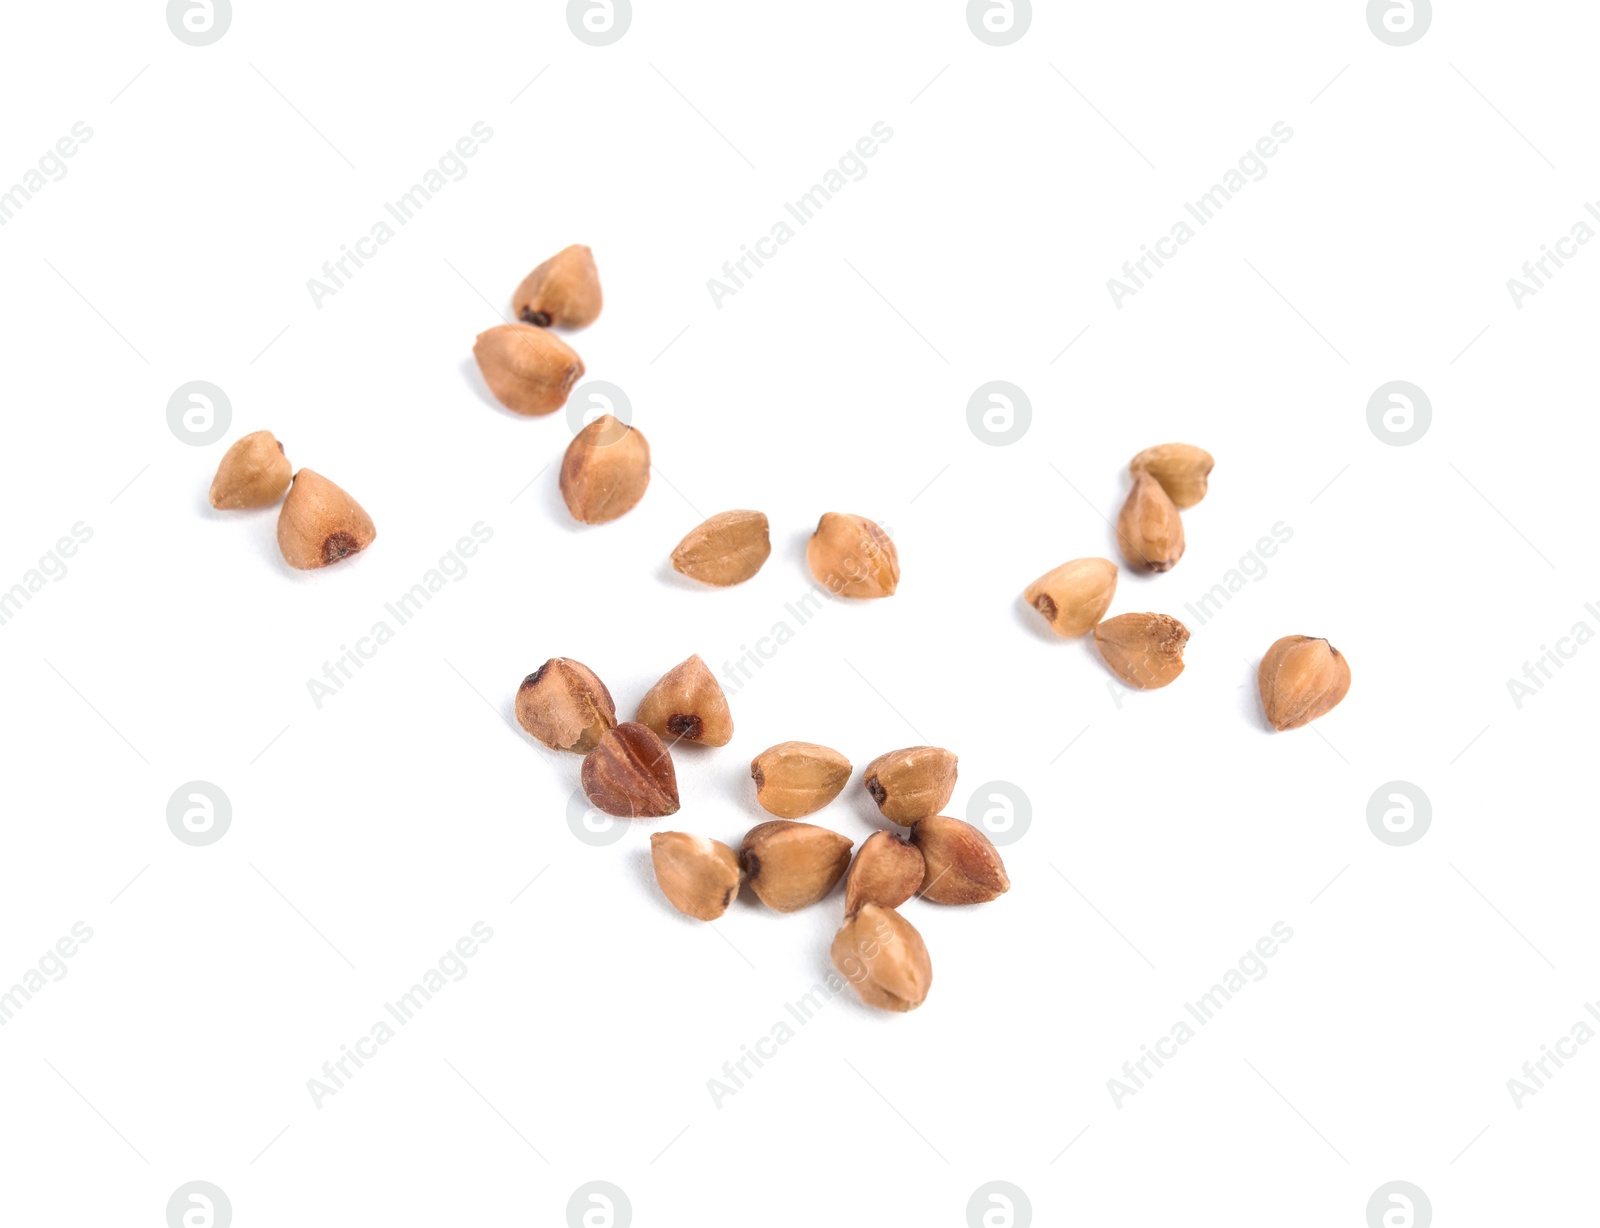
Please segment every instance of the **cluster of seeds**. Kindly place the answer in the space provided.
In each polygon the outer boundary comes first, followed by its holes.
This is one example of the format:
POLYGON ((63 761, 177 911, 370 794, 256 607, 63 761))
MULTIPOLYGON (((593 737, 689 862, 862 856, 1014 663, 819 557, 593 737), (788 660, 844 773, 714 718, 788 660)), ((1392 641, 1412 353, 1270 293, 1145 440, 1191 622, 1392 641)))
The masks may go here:
POLYGON ((220 510, 261 509, 283 502, 277 525, 277 541, 283 557, 292 568, 307 570, 328 566, 365 549, 377 536, 371 517, 345 490, 309 468, 294 472, 281 443, 266 429, 240 437, 224 454, 209 491, 210 504, 220 510))
MULTIPOLYGON (((796 911, 824 898, 848 872, 845 924, 833 946, 834 962, 870 1004, 905 1011, 923 1002, 932 972, 922 937, 894 910, 917 891, 940 903, 989 899, 1010 886, 991 843, 975 829, 937 814, 954 785, 955 756, 922 747, 875 760, 865 781, 887 816, 913 826, 910 842, 882 831, 864 843, 852 868, 849 837, 796 819, 832 802, 851 776, 850 760, 826 747, 792 741, 768 749, 751 764, 759 803, 778 818, 748 831, 739 849, 683 831, 652 834, 652 859, 662 891, 680 912, 707 921, 721 916, 744 883, 776 912, 796 911), (923 771, 936 773, 934 782, 917 784, 923 771)), ((734 731, 726 697, 701 658, 695 655, 666 673, 641 699, 634 720, 618 722, 611 693, 590 668, 576 661, 555 657, 523 680, 515 707, 522 727, 550 748, 584 754, 580 780, 590 803, 605 813, 626 818, 657 818, 677 813, 681 801, 669 744, 727 745, 734 731)), ((497 325, 479 336, 473 350, 488 387, 502 404, 516 412, 543 416, 562 408, 586 366, 574 350, 547 329, 585 327, 599 316, 603 296, 590 249, 572 245, 534 269, 513 297, 520 324, 497 325)), ((613 521, 639 504, 650 482, 651 454, 643 432, 607 413, 579 430, 562 459, 559 488, 573 518, 589 525, 613 521)), ((828 512, 821 517, 807 547, 807 564, 815 580, 837 596, 868 599, 892 596, 900 583, 899 552, 883 528, 863 515, 828 512)), ((770 522, 760 511, 740 509, 716 514, 689 531, 670 553, 671 566, 682 575, 711 587, 728 587, 753 579, 771 555, 770 522)))
MULTIPOLYGON (((1095 645, 1107 666, 1129 687, 1154 690, 1172 683, 1184 670, 1183 652, 1191 633, 1179 619, 1160 613, 1131 613, 1105 619, 1117 586, 1118 566, 1106 558, 1084 558, 1067 562, 1033 581, 1023 598, 1045 618, 1057 636, 1078 637, 1093 631, 1095 645)), ((1165 444, 1142 451, 1128 465, 1133 484, 1116 523, 1118 543, 1127 564, 1137 570, 1157 573, 1171 570, 1183 556, 1186 542, 1181 512, 1204 499, 1214 462, 1209 452, 1190 444, 1165 444)), ((1350 688, 1349 662, 1326 640, 1290 635, 1272 644, 1258 669, 1258 685, 1267 721, 1279 731, 1302 726, 1336 706, 1350 688)))
MULTIPOLYGON (((512 301, 520 323, 499 324, 478 335, 473 352, 486 383, 501 404, 519 414, 543 416, 561 409, 586 368, 582 358, 550 328, 585 328, 599 317, 604 299, 591 248, 572 244, 536 267, 518 287, 512 301)), ((563 456, 559 477, 561 494, 573 519, 586 524, 608 523, 631 511, 645 496, 651 477, 651 447, 640 429, 604 413, 579 430, 563 456)), ((829 512, 822 517, 807 549, 808 564, 815 578, 837 595, 865 599, 893 595, 899 580, 899 560, 892 541, 876 523, 863 516, 829 512)), ((745 582, 758 572, 771 553, 768 519, 761 511, 735 510, 716 514, 689 532, 671 553, 672 566, 682 574, 709 585, 723 587, 745 582)))
MULTIPOLYGON (((562 409, 587 366, 573 348, 549 329, 583 329, 599 318, 604 300, 591 248, 572 244, 536 267, 514 291, 513 306, 520 323, 499 324, 478 335, 473 352, 487 386, 502 405, 516 413, 541 417, 562 409)), ((641 431, 606 413, 579 430, 564 455, 560 471, 560 490, 571 515, 581 523, 600 524, 619 518, 640 503, 650 482, 650 445, 641 431)))
MULTIPOLYGON (((921 935, 896 910, 915 894, 936 904, 972 904, 992 900, 1010 887, 998 850, 978 828, 938 813, 949 802, 956 781, 957 757, 941 747, 915 747, 889 752, 867 764, 861 782, 886 819, 909 830, 909 839, 884 829, 864 840, 852 862, 850 837, 798 819, 826 807, 844 790, 854 770, 849 759, 833 748, 795 740, 769 747, 750 763, 757 803, 776 817, 749 829, 737 850, 712 838, 683 832, 656 832, 651 837, 652 864, 664 896, 682 913, 707 922, 721 917, 744 885, 773 911, 789 913, 820 902, 845 879, 845 921, 832 945, 832 962, 868 1005, 905 1012, 923 1003, 931 983, 931 963, 921 935)), ((521 682, 515 704, 522 728, 551 749, 583 753, 580 782, 591 804, 607 814, 627 818, 657 818, 677 813, 681 801, 669 744, 727 745, 734 726, 724 692, 700 657, 694 655, 662 676, 642 697, 633 720, 619 722, 611 692, 590 668, 571 659, 553 658, 521 682)))

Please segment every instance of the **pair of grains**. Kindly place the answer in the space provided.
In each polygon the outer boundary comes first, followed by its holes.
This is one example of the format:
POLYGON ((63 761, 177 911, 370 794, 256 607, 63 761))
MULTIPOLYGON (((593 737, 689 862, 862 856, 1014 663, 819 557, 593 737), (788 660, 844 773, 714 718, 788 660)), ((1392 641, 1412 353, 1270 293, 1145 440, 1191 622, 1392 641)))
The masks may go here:
POLYGON ((1045 618, 1057 636, 1078 637, 1093 631, 1096 647, 1108 667, 1127 685, 1141 689, 1154 689, 1170 684, 1184 669, 1182 654, 1190 633, 1179 620, 1157 613, 1132 613, 1104 619, 1117 587, 1118 567, 1104 557, 1071 560, 1040 577, 1025 589, 1024 599, 1045 618))
POLYGON ((1191 444, 1164 444, 1138 453, 1129 464, 1133 485, 1117 520, 1118 545, 1129 565, 1141 571, 1166 572, 1176 565, 1184 553, 1186 543, 1180 510, 1192 507, 1204 499, 1214 461, 1209 453, 1191 444))
MULTIPOLYGON (((838 596, 862 599, 886 598, 896 592, 900 578, 899 556, 893 541, 877 523, 862 515, 830 512, 823 514, 807 545, 807 564, 815 580, 838 596)), ((671 552, 671 564, 680 574, 714 587, 728 587, 752 578, 771 555, 769 518, 759 511, 737 510, 714 515, 690 531, 671 552)))
POLYGON ((282 445, 269 430, 259 430, 237 440, 224 454, 210 487, 209 498, 213 507, 223 511, 267 508, 283 500, 277 527, 277 539, 283 558, 291 566, 302 571, 328 566, 365 549, 377 536, 371 517, 346 491, 316 472, 305 468, 295 473, 282 445))
POLYGON ((537 266, 516 289, 512 304, 520 323, 496 325, 477 336, 473 352, 489 388, 504 407, 525 415, 546 415, 563 407, 571 390, 587 369, 577 352, 548 328, 584 328, 598 318, 604 301, 592 249, 573 244, 537 266))

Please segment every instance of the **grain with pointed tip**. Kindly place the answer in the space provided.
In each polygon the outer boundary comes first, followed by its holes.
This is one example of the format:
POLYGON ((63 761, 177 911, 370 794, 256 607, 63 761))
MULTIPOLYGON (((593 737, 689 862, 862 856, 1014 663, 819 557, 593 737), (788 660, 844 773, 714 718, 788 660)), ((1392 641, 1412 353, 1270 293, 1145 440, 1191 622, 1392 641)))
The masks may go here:
POLYGON ((732 739, 733 725, 728 702, 720 685, 700 656, 693 655, 657 680, 641 701, 635 719, 650 728, 662 738, 674 742, 681 740, 712 746, 724 746, 732 739))
POLYGON ((517 288, 513 298, 515 316, 528 324, 540 327, 582 328, 594 322, 601 312, 603 299, 598 273, 591 249, 584 245, 570 245, 534 268, 517 288))
POLYGON ((1178 509, 1154 476, 1147 472, 1136 472, 1131 490, 1116 522, 1119 547, 1129 565, 1138 571, 1166 572, 1177 564, 1185 550, 1184 528, 1178 509))
POLYGON ((295 569, 306 570, 326 567, 367 548, 376 537, 376 529, 371 517, 348 493, 328 479, 309 469, 300 469, 279 512, 276 538, 285 561, 295 569))
POLYGON ((245 435, 235 442, 224 454, 210 488, 209 499, 213 508, 230 510, 264 508, 276 504, 289 488, 292 478, 292 467, 280 442, 266 429, 245 435))

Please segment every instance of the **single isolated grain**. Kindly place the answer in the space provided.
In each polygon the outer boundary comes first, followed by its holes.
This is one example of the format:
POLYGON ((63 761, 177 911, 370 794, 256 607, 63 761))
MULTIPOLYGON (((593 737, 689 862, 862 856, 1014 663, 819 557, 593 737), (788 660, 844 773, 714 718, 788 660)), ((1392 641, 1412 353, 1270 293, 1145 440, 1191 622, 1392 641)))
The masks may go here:
POLYGON ((1279 639, 1268 649, 1258 669, 1258 681, 1263 708, 1269 722, 1278 732, 1300 727, 1325 714, 1343 700, 1351 685, 1351 672, 1347 659, 1325 639, 1294 635, 1279 639))
POLYGON ((671 563, 674 569, 687 577, 708 585, 723 587, 739 584, 753 577, 765 563, 771 552, 768 517, 759 511, 733 510, 712 516, 690 531, 672 552, 671 563))
POLYGON ((807 547, 808 565, 816 581, 837 596, 865 599, 893 596, 899 583, 900 571, 897 547, 880 526, 864 516, 829 512, 821 517, 807 547))
POLYGON ((628 512, 641 500, 650 482, 650 448, 642 432, 605 413, 586 426, 575 436, 564 455, 559 478, 561 493, 572 516, 580 522, 594 524, 609 522, 628 512))

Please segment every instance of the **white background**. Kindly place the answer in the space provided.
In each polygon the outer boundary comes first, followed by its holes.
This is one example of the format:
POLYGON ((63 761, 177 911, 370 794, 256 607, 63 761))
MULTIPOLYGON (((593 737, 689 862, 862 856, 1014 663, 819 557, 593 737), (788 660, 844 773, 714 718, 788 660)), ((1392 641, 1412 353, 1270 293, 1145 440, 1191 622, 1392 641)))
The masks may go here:
MULTIPOLYGON (((1421 1186, 1439 1224, 1574 1223, 1595 1146, 1593 1045, 1517 1109, 1505 1083, 1578 1021, 1595 983, 1592 646, 1518 709, 1506 684, 1600 599, 1592 546, 1594 250, 1517 308, 1504 285, 1600 193, 1592 109, 1594 6, 1449 3, 1413 47, 1380 43, 1356 2, 1040 6, 1017 44, 985 46, 955 3, 647 3, 612 47, 581 44, 558 5, 239 4, 226 37, 206 48, 180 43, 155 3, 7 9, 0 184, 15 182, 80 119, 94 137, 0 232, 9 433, 0 588, 16 583, 79 520, 94 537, 0 632, 7 781, 0 903, 0 986, 16 980, 80 920, 95 936, 0 1032, 7 1218, 17 1223, 159 1224, 177 1186, 204 1179, 228 1192, 236 1224, 561 1223, 580 1183, 616 1183, 642 1224, 965 1223, 968 1196, 991 1179, 1020 1186, 1041 1223, 1364 1224, 1368 1196, 1391 1179, 1421 1186), (706 1087, 824 974, 841 896, 786 917, 743 900, 711 927, 673 913, 649 873, 648 830, 685 829, 734 843, 758 820, 747 761, 786 738, 832 744, 855 762, 926 740, 961 755, 954 815, 983 781, 1012 781, 1032 799, 1032 827, 1005 851, 1011 894, 970 910, 907 904, 937 970, 926 1005, 900 1017, 837 998, 720 1108, 706 1087), (733 697, 733 744, 677 754, 683 811, 596 849, 565 821, 580 762, 534 745, 510 720, 519 679, 555 654, 592 665, 628 714, 655 677, 696 651, 720 674, 809 588, 803 541, 824 510, 867 513, 893 529, 904 577, 891 601, 828 604, 733 697), (658 468, 643 504, 611 526, 575 527, 555 489, 566 417, 518 418, 491 402, 470 352, 532 265, 573 241, 593 246, 607 298, 600 321, 570 338, 594 378, 625 388, 658 468), (1070 557, 1108 554, 1131 455, 1172 438, 1203 444, 1218 462, 1175 572, 1122 578, 1112 611, 1172 612, 1192 628, 1185 675, 1150 695, 1113 687, 1089 643, 1051 638, 1019 597, 1032 578, 1070 557), (379 537, 355 563, 298 575, 277 556, 273 513, 213 513, 205 490, 228 442, 262 427, 367 507, 379 537), (1326 635, 1352 662, 1350 697, 1311 729, 1272 735, 1260 719, 1252 666, 1277 637, 1326 635), (698 590, 666 569, 670 547, 704 515, 739 506, 771 516, 773 558, 740 589, 698 590), (1116 308, 1104 285, 1280 120, 1294 139, 1145 289, 1116 308), (470 968, 320 1109, 305 1086, 479 920, 495 931, 470 968), (305 286, 480 119, 495 135, 450 185, 320 310, 305 286), (705 285, 881 119, 894 138, 743 290, 715 307, 705 285), (1106 1084, 1280 920, 1295 937, 1143 1090, 1117 1107, 1106 1084), (306 685, 481 520, 494 535, 456 580, 320 710, 306 685), (167 798, 196 778, 228 793, 234 821, 219 843, 189 848, 167 830, 167 798), (1367 427, 1367 397, 1395 378, 1426 389, 1435 416, 1419 443, 1390 447, 1367 427), (967 428, 967 397, 994 378, 1026 389, 1034 420, 1020 442, 993 448, 967 428), (234 415, 223 441, 195 448, 167 429, 166 399, 191 379, 222 386, 234 415), (1367 828, 1368 797, 1397 778, 1427 792, 1434 824, 1412 847, 1388 847, 1367 828), (1281 521, 1293 538, 1211 621, 1185 612, 1281 521)), ((857 780, 818 820, 860 840, 881 824, 857 780)))

